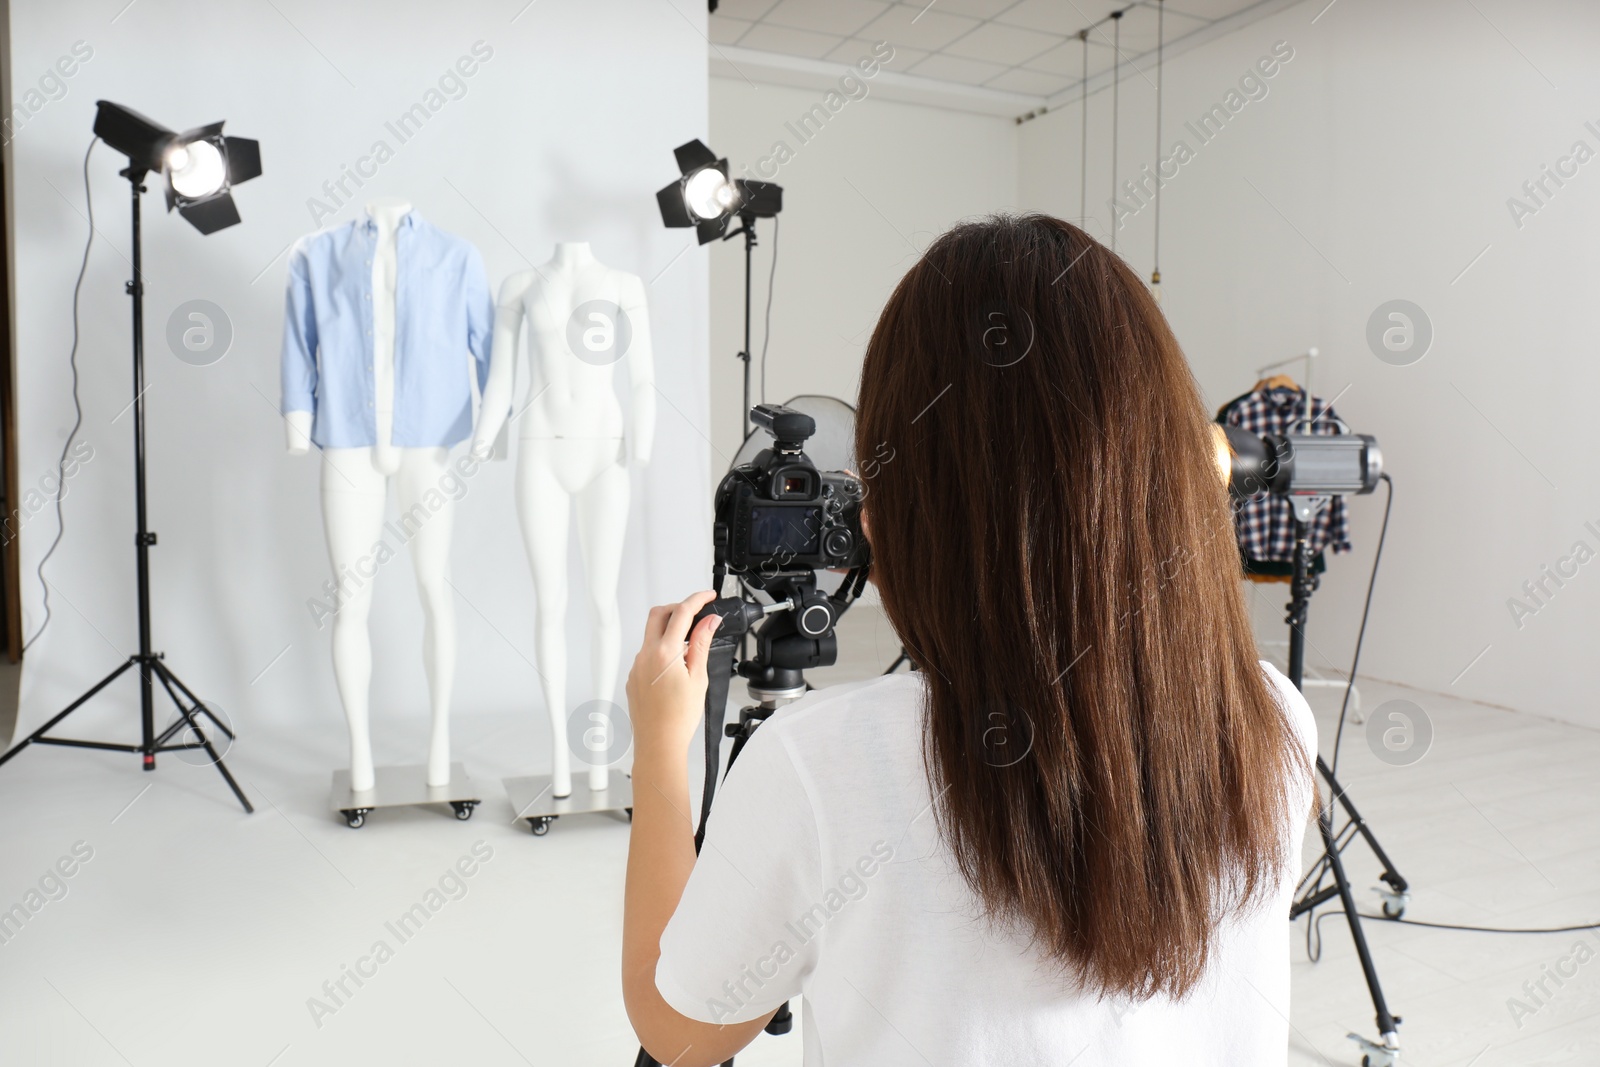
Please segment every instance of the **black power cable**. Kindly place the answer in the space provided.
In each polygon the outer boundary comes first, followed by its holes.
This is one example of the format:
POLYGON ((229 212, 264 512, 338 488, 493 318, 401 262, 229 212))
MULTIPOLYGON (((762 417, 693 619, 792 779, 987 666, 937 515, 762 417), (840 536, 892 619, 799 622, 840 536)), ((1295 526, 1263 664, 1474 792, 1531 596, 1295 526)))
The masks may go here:
POLYGON ((69 358, 72 385, 71 390, 75 419, 58 461, 57 482, 54 505, 58 528, 55 537, 37 565, 36 571, 43 595, 44 617, 36 631, 22 646, 24 653, 39 638, 51 619, 50 588, 44 577, 44 567, 58 547, 64 534, 62 502, 65 491, 65 473, 67 456, 82 425, 83 414, 79 392, 79 372, 76 360, 80 338, 79 299, 95 234, 88 166, 94 147, 101 139, 94 137, 86 151, 82 167, 86 215, 89 226, 82 259, 73 292, 72 340, 69 358))
POLYGON ((1386 500, 1380 532, 1373 560, 1356 644, 1341 706, 1330 763, 1330 775, 1337 777, 1341 741, 1368 622, 1377 573, 1386 539, 1393 499, 1393 480, 1386 471, 1380 476, 1386 485, 1386 500))
POLYGON ((773 226, 772 254, 766 303, 763 345, 760 360, 760 398, 762 403, 766 403, 766 362, 768 346, 770 341, 770 333, 773 290, 778 252, 779 216, 773 215, 773 226))

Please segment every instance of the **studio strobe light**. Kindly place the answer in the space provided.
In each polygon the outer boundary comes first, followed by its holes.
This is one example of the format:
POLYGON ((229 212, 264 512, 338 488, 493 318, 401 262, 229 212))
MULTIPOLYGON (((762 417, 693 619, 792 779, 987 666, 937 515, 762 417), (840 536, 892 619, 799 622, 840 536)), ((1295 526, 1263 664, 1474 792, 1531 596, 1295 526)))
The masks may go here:
POLYGON ((744 220, 775 217, 782 209, 782 188, 774 183, 755 180, 730 178, 727 158, 720 158, 700 140, 693 140, 677 148, 674 152, 682 177, 658 192, 657 198, 664 224, 669 227, 695 227, 699 244, 736 236, 740 231, 726 233, 728 222, 736 215, 744 220))
POLYGON ((1256 435, 1235 426, 1225 426, 1228 486, 1238 496, 1253 496, 1264 492, 1308 502, 1334 495, 1359 495, 1374 492, 1382 476, 1382 455, 1377 440, 1373 436, 1357 434, 1312 435, 1256 435))
POLYGON ((158 540, 147 524, 143 330, 143 286, 141 208, 145 177, 153 172, 162 176, 168 212, 174 209, 205 235, 240 222, 230 188, 262 173, 257 141, 223 135, 220 121, 179 134, 129 108, 104 100, 98 102, 94 133, 109 146, 128 158, 128 166, 118 173, 130 182, 132 230, 132 277, 124 288, 132 300, 133 425, 134 435, 138 650, 31 735, 0 756, 1 765, 32 744, 59 745, 139 754, 144 771, 155 770, 157 753, 186 750, 203 750, 248 813, 254 809, 218 754, 200 721, 203 716, 231 741, 235 735, 164 662, 164 654, 152 649, 149 550, 158 540), (137 745, 54 737, 48 732, 131 668, 139 675, 141 735, 137 745), (158 731, 154 721, 154 689, 158 683, 179 710, 177 720, 158 731))
POLYGON ((208 234, 241 222, 230 187, 261 175, 258 141, 223 135, 221 121, 180 133, 167 128, 129 108, 107 101, 98 101, 94 131, 107 145, 130 158, 129 171, 160 173, 164 179, 167 210, 175 209, 202 233, 208 234))
POLYGON ((663 222, 669 228, 695 228, 699 245, 719 239, 727 240, 742 234, 745 238, 744 346, 738 357, 743 363, 742 438, 750 432, 749 413, 751 409, 751 285, 752 253, 756 244, 755 219, 776 217, 782 209, 782 188, 773 182, 731 178, 727 158, 720 158, 700 140, 692 140, 673 150, 681 175, 679 179, 658 191, 657 199, 663 222), (740 227, 728 233, 729 222, 736 216, 742 221, 740 227))

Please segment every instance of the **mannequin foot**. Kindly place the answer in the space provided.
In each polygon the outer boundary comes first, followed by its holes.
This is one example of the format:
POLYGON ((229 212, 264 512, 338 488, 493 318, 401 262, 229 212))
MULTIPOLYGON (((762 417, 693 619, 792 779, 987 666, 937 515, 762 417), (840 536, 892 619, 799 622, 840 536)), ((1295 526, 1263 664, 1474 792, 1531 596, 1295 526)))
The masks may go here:
POLYGON ((608 769, 604 767, 591 767, 588 773, 588 780, 590 791, 601 792, 608 788, 609 780, 608 769))
POLYGON ((372 790, 375 785, 375 773, 369 761, 362 764, 352 764, 350 775, 351 788, 353 792, 364 792, 372 790))
POLYGON ((570 770, 563 768, 557 768, 552 776, 552 793, 555 798, 565 798, 571 795, 572 789, 570 770))

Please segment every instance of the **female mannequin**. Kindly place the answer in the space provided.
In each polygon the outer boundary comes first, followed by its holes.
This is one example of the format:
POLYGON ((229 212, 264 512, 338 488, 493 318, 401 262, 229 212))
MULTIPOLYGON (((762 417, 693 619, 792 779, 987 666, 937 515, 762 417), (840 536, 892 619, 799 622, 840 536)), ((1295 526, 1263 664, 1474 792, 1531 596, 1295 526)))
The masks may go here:
MULTIPOLYGON (((616 687, 620 653, 617 590, 630 493, 629 466, 642 467, 649 462, 655 419, 653 364, 643 283, 638 277, 600 264, 586 243, 561 243, 545 266, 511 276, 502 286, 497 311, 491 365, 472 450, 482 459, 489 456, 512 403, 518 337, 524 320, 528 323, 530 374, 528 405, 517 415, 520 457, 517 473, 517 506, 536 593, 536 650, 553 741, 552 793, 559 798, 571 793, 571 767, 567 736, 566 645, 568 516, 575 502, 579 543, 587 577, 593 622, 591 683, 595 699, 610 703, 616 687), (625 357, 628 363, 632 404, 625 414, 614 391, 615 363, 625 357)), ((598 756, 589 766, 588 788, 601 792, 608 784, 609 722, 592 720, 584 725, 586 743, 598 756)))
MULTIPOLYGON (((332 637, 335 677, 350 731, 351 789, 360 792, 374 787, 368 701, 372 662, 368 622, 375 570, 397 546, 388 543, 384 521, 388 479, 394 476, 403 533, 410 549, 425 618, 423 659, 429 686, 432 725, 426 780, 431 787, 450 783, 449 708, 456 658, 456 631, 448 568, 453 502, 446 492, 449 436, 463 434, 460 411, 441 422, 435 410, 419 415, 415 395, 424 388, 416 361, 450 360, 470 349, 471 296, 476 287, 488 293, 474 249, 416 219, 407 200, 382 199, 367 205, 367 219, 334 231, 342 242, 335 261, 354 265, 362 255, 371 269, 370 288, 361 302, 370 301, 370 406, 375 429, 369 444, 344 445, 363 436, 346 428, 324 430, 321 492, 326 536, 339 592, 332 637), (411 318, 401 315, 403 330, 397 330, 396 294, 420 302, 415 275, 406 273, 401 250, 426 240, 416 259, 443 277, 435 247, 454 248, 460 286, 446 290, 440 300, 470 326, 452 333, 453 321, 442 324, 449 348, 461 334, 456 351, 406 351, 402 377, 409 382, 404 435, 396 430, 397 335, 410 338, 417 328, 411 318)), ((304 373, 305 350, 321 356, 315 373, 329 379, 327 336, 320 344, 302 339, 285 350, 285 402, 289 452, 305 453, 313 442, 313 411, 291 407, 290 376, 304 373)), ((309 295, 316 285, 345 284, 291 276, 291 330, 295 330, 297 280, 309 295)), ((303 404, 314 393, 296 381, 295 400, 303 404)), ((327 329, 321 310, 306 319, 327 329)), ((349 360, 358 354, 340 351, 335 358, 349 360)), ((440 318, 430 305, 431 324, 440 318)), ((465 415, 470 420, 470 385, 465 415)), ((475 347, 487 350, 486 336, 475 347)), ((340 308, 326 314, 353 314, 340 308)))

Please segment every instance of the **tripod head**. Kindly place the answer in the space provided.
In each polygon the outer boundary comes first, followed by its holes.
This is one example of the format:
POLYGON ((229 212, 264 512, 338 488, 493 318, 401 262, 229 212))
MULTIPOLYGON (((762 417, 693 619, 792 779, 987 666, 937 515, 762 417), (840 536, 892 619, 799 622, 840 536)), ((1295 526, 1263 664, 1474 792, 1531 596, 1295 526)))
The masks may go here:
POLYGON ((810 571, 767 578, 764 589, 774 600, 765 606, 737 597, 720 598, 703 608, 695 620, 715 613, 724 619, 713 641, 712 654, 730 657, 748 635, 754 638, 753 654, 739 660, 733 670, 747 681, 748 692, 761 708, 769 712, 804 695, 807 688, 803 671, 833 665, 837 660, 836 623, 865 580, 865 571, 851 572, 832 597, 817 590, 815 573, 810 571))

